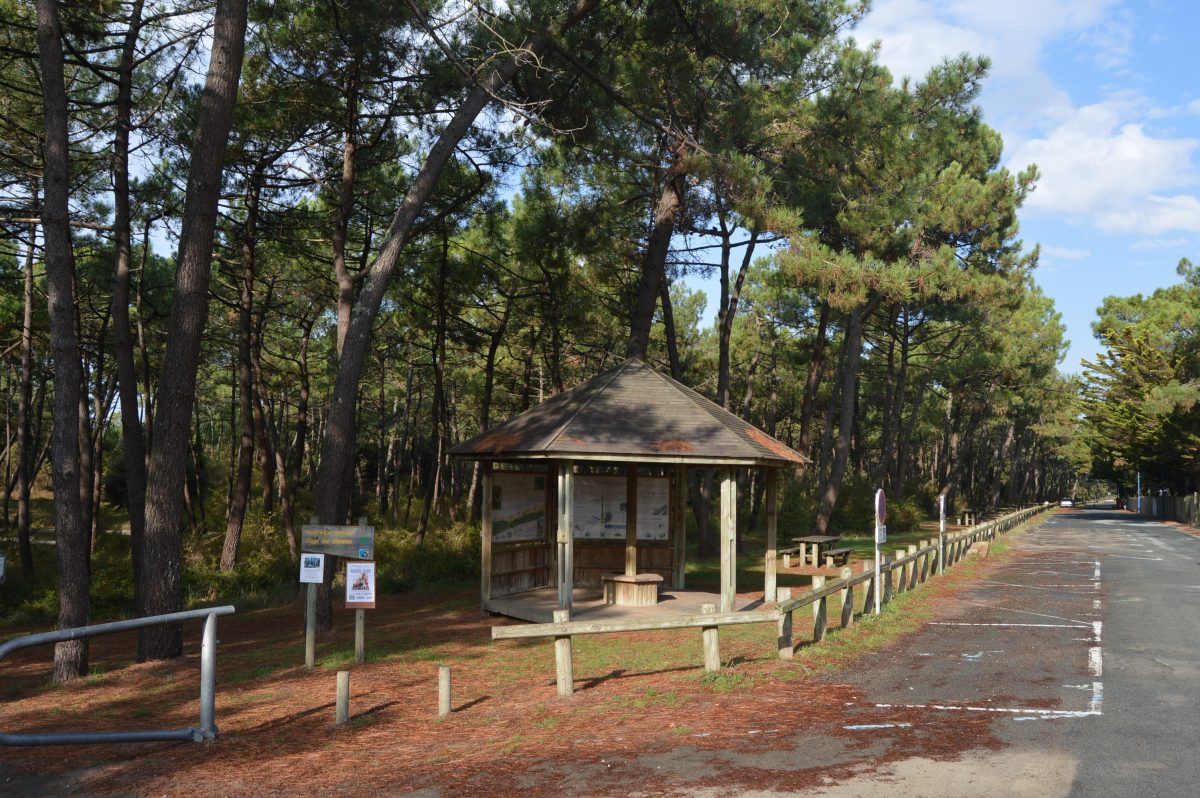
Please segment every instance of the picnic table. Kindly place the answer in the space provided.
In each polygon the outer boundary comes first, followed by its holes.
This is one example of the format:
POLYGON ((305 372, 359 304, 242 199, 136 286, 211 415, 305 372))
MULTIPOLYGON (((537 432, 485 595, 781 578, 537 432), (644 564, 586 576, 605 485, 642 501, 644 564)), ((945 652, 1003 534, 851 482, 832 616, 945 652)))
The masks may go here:
POLYGON ((809 563, 809 551, 811 551, 811 564, 819 567, 825 549, 831 548, 832 544, 838 540, 837 536, 819 535, 808 535, 794 538, 792 540, 800 547, 801 565, 809 563))

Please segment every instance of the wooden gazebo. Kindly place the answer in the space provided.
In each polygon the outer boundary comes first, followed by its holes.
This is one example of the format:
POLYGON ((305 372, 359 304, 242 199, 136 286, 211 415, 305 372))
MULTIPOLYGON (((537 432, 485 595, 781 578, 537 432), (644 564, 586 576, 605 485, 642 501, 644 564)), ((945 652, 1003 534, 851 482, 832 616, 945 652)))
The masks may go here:
POLYGON ((687 467, 716 467, 720 476, 720 612, 736 611, 736 468, 766 467, 766 534, 764 600, 776 599, 776 472, 803 463, 804 456, 637 358, 631 359, 453 448, 451 455, 482 461, 482 609, 537 622, 549 621, 554 610, 668 606, 667 598, 679 598, 684 592, 687 467))

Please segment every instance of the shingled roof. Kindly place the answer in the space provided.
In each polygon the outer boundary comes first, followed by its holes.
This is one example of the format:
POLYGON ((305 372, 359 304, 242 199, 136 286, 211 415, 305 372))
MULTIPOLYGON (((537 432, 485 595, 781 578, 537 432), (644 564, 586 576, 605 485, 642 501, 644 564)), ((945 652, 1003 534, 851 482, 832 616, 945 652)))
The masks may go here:
POLYGON ((791 466, 806 462, 807 458, 687 387, 650 367, 639 358, 633 358, 504 422, 451 449, 451 455, 472 459, 491 460, 535 459, 626 460, 703 464, 791 466))

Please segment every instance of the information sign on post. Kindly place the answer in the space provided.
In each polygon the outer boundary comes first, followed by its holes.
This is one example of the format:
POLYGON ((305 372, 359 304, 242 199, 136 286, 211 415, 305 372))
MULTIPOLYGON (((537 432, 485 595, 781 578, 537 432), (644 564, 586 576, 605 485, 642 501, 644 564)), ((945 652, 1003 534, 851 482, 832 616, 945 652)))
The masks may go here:
POLYGON ((374 560, 374 528, 366 525, 350 526, 304 525, 302 531, 301 550, 305 552, 321 553, 356 560, 374 560))
POLYGON ((875 496, 875 515, 874 556, 875 569, 874 608, 875 613, 879 615, 881 608, 881 564, 880 545, 886 542, 887 529, 885 524, 886 520, 886 496, 883 489, 877 489, 875 496))
POLYGON ((4 583, 6 578, 5 573, 5 555, 0 553, 0 584, 4 583))
POLYGON ((376 583, 375 562, 346 562, 346 607, 356 609, 371 609, 375 607, 376 583))
POLYGON ((323 581, 324 563, 324 559, 325 555, 321 553, 315 553, 305 552, 301 554, 300 584, 319 584, 323 581))

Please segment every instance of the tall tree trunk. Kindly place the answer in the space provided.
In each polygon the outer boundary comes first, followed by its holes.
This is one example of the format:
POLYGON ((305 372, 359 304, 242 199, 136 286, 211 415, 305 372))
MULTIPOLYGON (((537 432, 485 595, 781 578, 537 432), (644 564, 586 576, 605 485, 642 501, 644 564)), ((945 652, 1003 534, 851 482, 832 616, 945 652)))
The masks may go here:
MULTIPOLYGON (((484 384, 480 403, 479 418, 480 433, 490 428, 490 414, 495 382, 495 369, 498 350, 507 328, 512 308, 512 301, 506 297, 506 301, 500 320, 490 336, 484 371, 484 384)), ((483 500, 490 501, 490 497, 480 497, 477 488, 480 465, 477 460, 474 467, 469 503, 472 508, 472 519, 476 520, 480 517, 483 500)))
MULTIPOLYGON (((18 551, 22 573, 29 578, 35 572, 30 537, 31 517, 30 501, 32 485, 35 474, 33 470, 35 446, 33 439, 32 420, 33 377, 32 364, 32 338, 34 291, 34 254, 36 226, 30 225, 23 279, 23 315, 21 339, 21 379, 18 418, 18 551)), ((38 189, 33 192, 35 207, 38 203, 38 189)))
MULTIPOLYGON (((73 272, 69 220, 70 164, 67 103, 59 10, 56 0, 37 0, 37 40, 42 83, 45 135, 42 222, 50 326, 55 378, 54 422, 52 430, 54 514, 58 563, 59 629, 85 626, 90 622, 89 558, 80 493, 81 464, 78 414, 82 376, 80 348, 76 333, 76 310, 73 300, 73 272)), ((88 646, 85 639, 57 643, 55 647, 53 679, 58 684, 87 674, 88 646)))
POLYGON ((444 402, 444 375, 445 339, 447 323, 446 296, 446 284, 449 255, 449 242, 448 231, 443 230, 442 245, 435 291, 435 325, 433 347, 434 388, 430 418, 430 455, 427 475, 424 487, 425 491, 421 513, 415 535, 415 540, 418 545, 422 544, 427 532, 430 514, 438 492, 442 458, 441 431, 444 402))
POLYGON ((874 307, 874 302, 870 301, 865 305, 855 308, 849 315, 843 348, 843 356, 840 392, 840 407, 837 438, 834 448, 833 459, 828 478, 824 480, 819 489, 819 502, 812 533, 820 535, 828 534, 829 525, 849 458, 857 391, 864 322, 874 307))
MULTIPOLYGON (((580 21, 598 5, 599 0, 577 0, 564 17, 548 26, 522 46, 512 49, 512 55, 496 63, 488 74, 469 90, 460 107, 443 129, 393 219, 376 259, 369 269, 355 306, 343 345, 321 447, 321 455, 315 493, 315 512, 322 523, 337 523, 349 510, 349 497, 342 494, 343 476, 353 463, 355 444, 354 427, 355 409, 364 361, 375 319, 398 258, 408 240, 416 220, 447 164, 479 114, 497 92, 525 65, 540 58, 550 47, 554 38, 580 21)), ((318 601, 318 629, 326 631, 332 628, 332 558, 329 558, 318 601)))
MULTIPOLYGON (((134 0, 131 6, 128 29, 123 44, 117 75, 118 82, 112 164, 113 181, 115 270, 111 306, 113 325, 113 344, 121 409, 122 450, 126 481, 130 531, 134 614, 139 617, 144 614, 142 593, 143 583, 141 572, 145 523, 146 451, 138 399, 138 385, 129 315, 132 248, 129 177, 129 152, 132 123, 132 86, 136 45, 140 34, 143 0, 134 0)), ((145 660, 139 644, 138 661, 145 660)))
POLYGON ((659 299, 661 285, 665 278, 666 261, 677 218, 682 210, 686 183, 682 159, 677 153, 673 162, 666 172, 661 192, 653 210, 653 222, 642 261, 642 268, 631 317, 630 334, 627 345, 627 356, 645 359, 647 354, 655 307, 659 299))
MULTIPOLYGON (((217 211, 224 159, 243 60, 247 7, 247 0, 217 0, 208 74, 202 97, 182 220, 174 296, 159 387, 154 429, 156 439, 151 453, 146 496, 146 528, 142 570, 147 614, 177 612, 182 606, 182 570, 183 494, 201 339, 207 315, 207 299, 217 211)), ((182 636, 179 624, 142 630, 147 659, 177 658, 182 652, 182 636)))
POLYGON ((257 215, 262 168, 256 168, 247 188, 246 199, 246 216, 242 233, 242 264, 238 313, 238 345, 239 443, 236 469, 219 569, 224 572, 232 571, 237 563, 240 544, 252 483, 255 449, 255 443, 253 367, 251 357, 253 330, 253 303, 257 215))
POLYGON ((660 285, 660 299, 662 311, 665 341, 672 377, 677 380, 683 380, 682 364, 679 349, 677 331, 674 319, 672 303, 670 293, 670 280, 664 279, 660 285))
MULTIPOLYGON (((803 395, 800 416, 800 428, 797 441, 797 450, 806 456, 811 456, 811 441, 812 417, 818 391, 820 376, 824 369, 824 362, 828 322, 831 311, 828 303, 823 301, 820 310, 818 324, 814 337, 803 395)), ((806 464, 800 468, 807 468, 806 464)))
POLYGON ((753 256, 758 237, 758 230, 752 230, 741 264, 731 286, 730 281, 730 259, 732 244, 730 238, 732 231, 728 230, 722 213, 721 228, 723 236, 720 272, 720 301, 718 313, 718 378, 717 403, 727 410, 731 410, 730 369, 730 345, 734 323, 744 281, 753 256))

